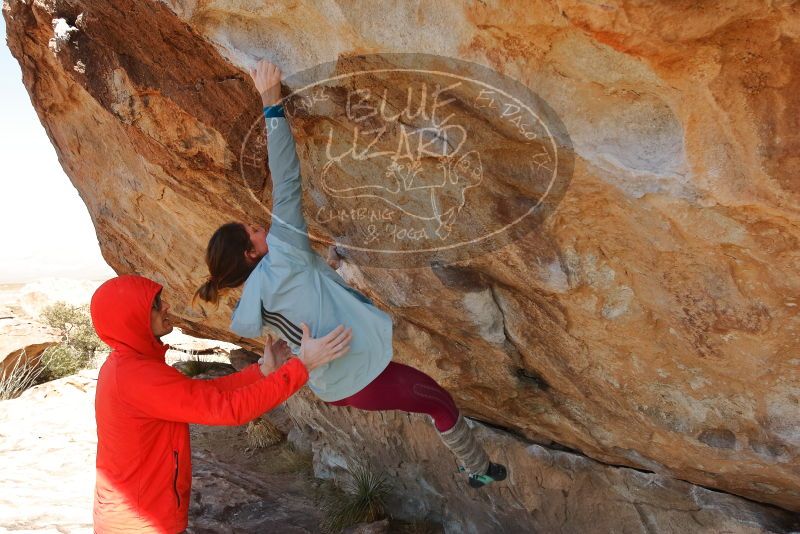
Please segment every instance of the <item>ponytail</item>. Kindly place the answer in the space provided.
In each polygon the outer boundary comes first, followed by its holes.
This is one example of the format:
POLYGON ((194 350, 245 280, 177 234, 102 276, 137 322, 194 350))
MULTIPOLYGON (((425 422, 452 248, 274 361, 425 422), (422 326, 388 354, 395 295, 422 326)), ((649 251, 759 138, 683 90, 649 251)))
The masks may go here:
POLYGON ((195 293, 194 298, 217 305, 222 289, 238 287, 244 283, 256 265, 247 261, 245 253, 253 248, 248 232, 242 223, 232 222, 220 226, 211 237, 207 247, 205 260, 210 274, 209 279, 199 287, 195 293))
POLYGON ((217 303, 219 299, 219 289, 211 276, 209 280, 200 286, 195 293, 193 301, 198 298, 206 302, 217 303))

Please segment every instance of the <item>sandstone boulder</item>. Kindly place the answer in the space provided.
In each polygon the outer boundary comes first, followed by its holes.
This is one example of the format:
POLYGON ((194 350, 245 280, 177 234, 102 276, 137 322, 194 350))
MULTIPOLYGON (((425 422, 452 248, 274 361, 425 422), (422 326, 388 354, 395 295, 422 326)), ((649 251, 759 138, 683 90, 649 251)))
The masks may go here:
POLYGON ((37 365, 41 354, 49 347, 59 342, 59 337, 52 329, 40 323, 24 318, 10 316, 0 319, 0 373, 9 372, 16 366, 23 365, 37 365))
MULTIPOLYGON (((557 140, 575 166, 558 199, 531 232, 485 254, 393 270, 361 260, 353 247, 347 221, 310 221, 317 247, 341 238, 348 247, 341 273, 394 315, 396 360, 418 366, 450 389, 466 413, 543 446, 570 450, 600 463, 625 466, 800 511, 800 411, 799 332, 800 248, 797 115, 800 104, 800 12, 794 3, 747 0, 733 4, 594 2, 398 3, 241 2, 9 0, 4 6, 10 48, 22 67, 23 81, 63 165, 91 212, 104 256, 117 272, 140 272, 164 284, 186 332, 230 341, 258 351, 258 342, 233 338, 226 330, 235 292, 217 310, 191 308, 191 293, 204 280, 203 247, 216 225, 231 220, 267 221, 272 198, 262 152, 244 150, 258 138, 259 99, 245 71, 257 58, 268 57, 290 75, 332 61, 335 73, 371 68, 376 53, 417 51, 472 62, 531 89, 552 110, 568 136, 557 140)), ((476 233, 510 216, 507 209, 535 204, 542 191, 517 179, 523 156, 506 122, 463 105, 461 117, 493 151, 494 189, 480 194, 483 211, 469 219, 476 233), (520 202, 491 205, 499 197, 520 202)), ((292 121, 305 171, 320 169, 317 150, 327 117, 341 117, 342 100, 326 111, 296 114, 292 121)), ((316 215, 327 205, 322 173, 304 172, 306 213, 316 215)), ((481 502, 486 509, 520 491, 539 496, 542 482, 535 478, 481 502)), ((374 173, 343 170, 330 183, 355 187, 369 185, 374 173)), ((360 80, 357 88, 381 94, 388 82, 377 78, 360 80)), ((696 508, 686 487, 669 506, 696 508)), ((353 447, 383 434, 377 429, 352 438, 353 447)), ((351 140, 335 136, 332 147, 340 155, 351 140)), ((354 88, 335 83, 339 96, 354 88)), ((300 89, 287 78, 286 93, 300 89)), ((640 518, 633 503, 625 513, 640 518)))

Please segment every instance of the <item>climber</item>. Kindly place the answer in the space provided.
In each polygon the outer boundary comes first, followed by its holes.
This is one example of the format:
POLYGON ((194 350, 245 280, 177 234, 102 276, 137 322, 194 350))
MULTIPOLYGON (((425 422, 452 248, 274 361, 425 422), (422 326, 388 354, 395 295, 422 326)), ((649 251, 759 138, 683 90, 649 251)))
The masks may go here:
MULTIPOLYGON (((291 358, 276 370, 269 364, 254 364, 239 372, 211 380, 192 380, 165 363, 166 345, 159 339, 173 330, 168 314, 169 305, 161 296, 162 287, 149 279, 134 275, 115 277, 101 285, 92 296, 90 307, 93 324, 98 336, 113 349, 99 372, 95 402, 97 433, 96 479, 94 505, 94 531, 101 534, 115 532, 176 534, 187 528, 191 479, 191 455, 188 423, 215 425, 242 425, 278 405, 300 389, 311 372, 348 352, 351 335, 342 325, 320 339, 302 336, 299 358, 291 358)), ((269 341, 264 350, 264 361, 273 361, 280 346, 269 341)))
POLYGON ((259 225, 232 222, 220 226, 210 239, 206 253, 210 277, 197 291, 196 296, 207 302, 217 303, 221 290, 244 286, 241 297, 233 312, 231 330, 242 337, 258 338, 265 327, 284 338, 293 351, 297 351, 305 327, 296 326, 304 320, 314 333, 325 331, 338 321, 346 321, 353 330, 352 346, 347 356, 312 371, 308 382, 311 389, 321 400, 336 406, 347 406, 370 411, 398 410, 429 415, 445 444, 462 464, 470 486, 478 488, 506 478, 506 467, 490 461, 448 393, 430 377, 415 368, 392 361, 392 321, 389 315, 376 307, 370 299, 347 285, 331 266, 311 249, 301 205, 300 169, 294 139, 285 117, 280 95, 281 71, 263 59, 250 73, 262 98, 267 126, 268 159, 273 182, 273 213, 269 232, 259 225))

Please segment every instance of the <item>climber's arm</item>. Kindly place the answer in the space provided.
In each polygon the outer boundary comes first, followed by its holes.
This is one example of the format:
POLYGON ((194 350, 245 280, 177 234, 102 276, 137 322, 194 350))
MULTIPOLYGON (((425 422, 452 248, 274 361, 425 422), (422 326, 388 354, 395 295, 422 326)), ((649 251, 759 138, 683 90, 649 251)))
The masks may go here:
POLYGON ((299 161, 294 138, 283 112, 282 104, 264 107, 267 133, 268 162, 273 184, 273 198, 272 221, 270 232, 281 240, 304 250, 310 250, 306 223, 302 210, 302 193, 299 161))
POLYGON ((281 95, 281 71, 277 66, 262 58, 250 72, 255 86, 261 97, 266 123, 268 157, 269 167, 273 183, 273 201, 272 224, 270 230, 271 235, 298 248, 310 251, 306 223, 302 214, 300 167, 293 136, 284 116, 281 95))

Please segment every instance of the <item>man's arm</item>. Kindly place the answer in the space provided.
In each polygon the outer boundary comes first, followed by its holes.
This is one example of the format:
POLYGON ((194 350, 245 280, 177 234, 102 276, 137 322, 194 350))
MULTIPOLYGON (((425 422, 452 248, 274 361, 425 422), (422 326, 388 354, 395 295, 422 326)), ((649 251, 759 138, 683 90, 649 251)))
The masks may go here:
POLYGON ((274 340, 271 335, 268 335, 266 341, 262 357, 257 364, 253 364, 244 368, 240 371, 224 376, 208 380, 222 391, 230 391, 250 384, 259 380, 264 376, 271 373, 293 356, 286 342, 282 340, 274 340))
POLYGON ((274 371, 263 365, 258 371, 263 377, 251 383, 231 390, 221 389, 211 381, 191 379, 164 363, 150 359, 137 359, 129 363, 120 371, 124 374, 116 377, 120 395, 127 403, 148 417, 170 421, 212 425, 241 425, 274 408, 300 389, 306 382, 310 371, 346 354, 349 350, 352 334, 352 330, 341 325, 320 338, 312 338, 308 326, 301 322, 303 334, 300 356, 292 358, 274 371))
POLYGON ((205 381, 214 385, 221 391, 231 391, 246 386, 264 378, 264 375, 261 371, 258 364, 255 363, 246 367, 239 371, 220 377, 205 381))
POLYGON ((191 379, 162 362, 141 360, 123 369, 129 375, 118 377, 119 391, 125 401, 148 417, 170 421, 212 425, 241 425, 272 409, 283 402, 302 387, 308 379, 308 372, 301 359, 293 358, 277 370, 248 385, 229 391, 222 391, 210 381, 191 379))

